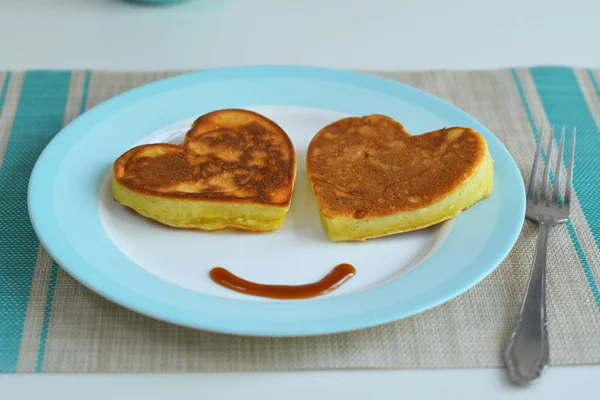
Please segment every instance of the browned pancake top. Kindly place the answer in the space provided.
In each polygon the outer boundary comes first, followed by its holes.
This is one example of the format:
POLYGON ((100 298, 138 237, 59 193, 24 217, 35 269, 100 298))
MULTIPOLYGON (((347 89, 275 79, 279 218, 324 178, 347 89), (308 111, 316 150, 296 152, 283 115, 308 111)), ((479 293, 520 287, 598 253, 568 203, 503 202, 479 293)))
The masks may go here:
POLYGON ((401 124, 388 117, 376 114, 361 118, 348 118, 337 121, 325 127, 312 139, 307 152, 307 170, 322 212, 326 217, 337 217, 370 218, 415 210, 437 202, 452 192, 467 178, 474 173, 485 155, 486 143, 479 133, 468 128, 455 127, 413 136, 407 133, 401 124))
POLYGON ((290 139, 282 129, 272 121, 256 113, 243 110, 231 109, 212 112, 198 118, 188 133, 182 145, 160 144, 143 145, 133 148, 117 159, 114 165, 115 178, 123 186, 142 193, 167 197, 281 205, 289 205, 295 174, 295 153, 290 139))

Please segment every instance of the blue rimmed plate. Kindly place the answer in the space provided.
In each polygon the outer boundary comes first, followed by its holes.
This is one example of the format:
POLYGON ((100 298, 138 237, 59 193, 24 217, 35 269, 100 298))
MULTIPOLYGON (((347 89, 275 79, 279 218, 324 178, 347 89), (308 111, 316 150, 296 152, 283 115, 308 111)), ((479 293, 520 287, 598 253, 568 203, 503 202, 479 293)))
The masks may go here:
POLYGON ((184 326, 229 333, 271 336, 315 335, 358 329, 406 317, 445 302, 476 284, 500 264, 516 241, 524 219, 524 190, 521 175, 509 153, 492 133, 467 113, 433 96, 406 85, 367 75, 321 68, 276 66, 229 68, 182 75, 160 81, 126 92, 89 110, 61 131, 43 151, 32 173, 28 197, 31 220, 42 243, 59 265, 83 284, 108 299, 143 314, 184 326), (321 228, 315 203, 307 181, 304 159, 308 142, 321 127, 343 116, 381 113, 401 121, 410 133, 425 132, 447 126, 468 126, 483 133, 495 162, 494 193, 453 220, 425 230, 357 243, 330 243, 321 228), (109 183, 111 165, 121 153, 140 143, 180 142, 194 117, 212 110, 234 107, 250 109, 261 113, 279 123, 291 137, 298 155, 298 174, 292 206, 282 230, 268 234, 249 234, 230 232, 207 233, 169 229, 136 216, 112 200, 109 183), (318 280, 342 261, 355 265, 358 274, 333 293, 316 299, 280 301, 242 295, 213 284, 207 272, 215 266, 222 266, 252 281, 282 284, 299 284, 318 280))

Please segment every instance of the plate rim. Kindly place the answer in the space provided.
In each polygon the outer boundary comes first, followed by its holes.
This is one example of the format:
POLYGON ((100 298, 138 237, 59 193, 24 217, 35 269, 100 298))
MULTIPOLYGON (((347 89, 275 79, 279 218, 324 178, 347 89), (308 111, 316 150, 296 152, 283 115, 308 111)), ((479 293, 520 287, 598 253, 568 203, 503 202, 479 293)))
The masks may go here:
POLYGON ((519 206, 515 211, 522 222, 511 230, 510 234, 493 261, 485 268, 481 268, 478 274, 474 274, 460 286, 424 303, 408 312, 396 312, 389 310, 349 321, 337 322, 338 326, 329 324, 301 329, 293 326, 289 329, 281 328, 232 326, 227 324, 192 321, 187 318, 179 318, 160 315, 140 305, 139 301, 146 298, 142 295, 138 302, 125 299, 118 292, 119 284, 115 290, 108 290, 83 275, 76 267, 60 261, 66 257, 63 251, 58 250, 51 244, 50 233, 40 218, 43 193, 38 192, 37 180, 41 179, 44 162, 52 152, 62 135, 78 128, 81 123, 87 119, 91 119, 105 109, 125 101, 135 102, 136 95, 155 90, 166 89, 180 81, 202 79, 210 81, 211 76, 228 75, 234 76, 257 72, 273 76, 282 75, 308 75, 312 78, 327 80, 332 76, 352 84, 360 83, 360 87, 371 86, 379 87, 386 86, 414 93, 427 101, 452 109, 482 128, 496 140, 494 144, 508 161, 511 169, 522 179, 519 169, 513 157, 500 140, 487 128, 470 114, 454 105, 430 93, 391 79, 374 75, 337 69, 303 66, 261 65, 257 66, 229 67, 186 73, 161 79, 126 91, 102 102, 79 116, 60 131, 48 144, 38 158, 32 171, 29 183, 27 200, 31 223, 40 242, 56 262, 70 275, 85 286, 109 300, 129 309, 152 318, 188 327, 216 332, 260 336, 308 336, 334 333, 354 330, 378 325, 414 315, 442 304, 472 288, 498 267, 516 243, 523 225, 525 213, 525 194, 524 185, 520 185, 519 206))

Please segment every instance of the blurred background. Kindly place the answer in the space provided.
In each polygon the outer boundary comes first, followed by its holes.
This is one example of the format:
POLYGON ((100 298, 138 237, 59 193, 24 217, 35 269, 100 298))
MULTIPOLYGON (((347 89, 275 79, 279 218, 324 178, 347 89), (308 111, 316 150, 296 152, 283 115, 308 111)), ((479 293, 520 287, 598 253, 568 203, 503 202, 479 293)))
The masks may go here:
POLYGON ((137 70, 189 69, 250 64, 302 64, 370 70, 390 70, 454 68, 489 68, 507 66, 543 64, 565 64, 590 67, 600 66, 600 52, 581 50, 596 48, 600 30, 597 18, 600 13, 600 3, 582 0, 452 0, 310 0, 294 1, 272 0, 187 0, 173 5, 150 5, 124 0, 0 0, 0 69, 43 68, 99 68, 137 70))

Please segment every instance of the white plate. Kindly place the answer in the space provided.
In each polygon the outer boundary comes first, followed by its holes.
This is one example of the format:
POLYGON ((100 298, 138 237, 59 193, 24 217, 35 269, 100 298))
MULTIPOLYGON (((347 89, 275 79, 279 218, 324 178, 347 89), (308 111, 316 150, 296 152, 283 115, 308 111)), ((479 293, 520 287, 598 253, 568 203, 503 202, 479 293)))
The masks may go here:
POLYGON ((370 326, 410 315, 444 302, 474 285, 493 270, 507 254, 517 238, 524 219, 524 188, 519 171, 508 152, 491 132, 463 111, 422 91, 391 81, 362 74, 307 67, 253 67, 224 69, 178 76, 147 85, 116 97, 88 111, 58 134, 39 158, 30 181, 29 201, 30 215, 41 242, 63 268, 86 286, 121 305, 157 318, 192 327, 239 334, 288 336, 330 333, 370 326), (453 220, 429 229, 356 243, 331 243, 325 236, 306 175, 305 156, 308 143, 321 127, 347 115, 365 115, 374 113, 385 114, 402 122, 409 132, 420 133, 446 126, 468 126, 483 133, 495 162, 494 193, 453 220), (237 107, 258 111, 281 125, 291 138, 297 152, 298 170, 290 212, 281 230, 264 235, 228 231, 212 233, 177 230, 152 223, 126 210, 112 199, 108 182, 113 161, 133 145, 166 141, 178 143, 194 118, 212 110, 237 107), (298 285, 319 280, 339 263, 351 263, 358 269, 355 276, 336 291, 318 298, 303 300, 275 300, 243 295, 214 284, 207 275, 214 266, 221 266, 244 278, 263 283, 298 285))

